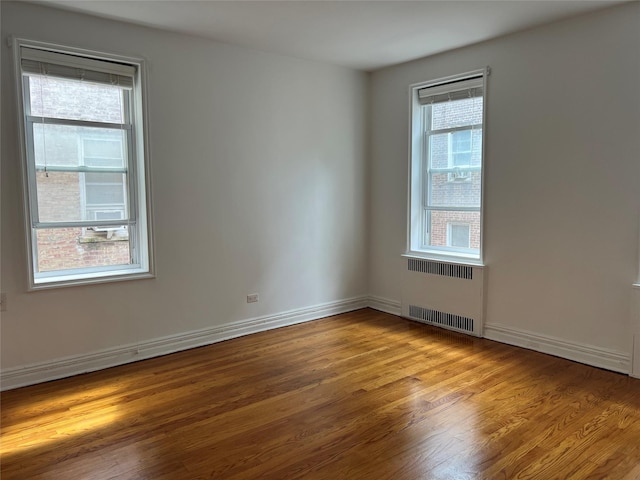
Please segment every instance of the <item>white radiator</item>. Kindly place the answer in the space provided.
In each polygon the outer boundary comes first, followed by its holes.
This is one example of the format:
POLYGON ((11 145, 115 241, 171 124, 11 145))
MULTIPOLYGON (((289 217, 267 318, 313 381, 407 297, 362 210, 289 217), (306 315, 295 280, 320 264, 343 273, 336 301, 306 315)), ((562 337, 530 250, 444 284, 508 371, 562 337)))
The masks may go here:
POLYGON ((481 337, 483 333, 483 326, 485 306, 484 277, 486 267, 463 265, 431 260, 407 258, 402 287, 402 316, 422 322, 465 333, 481 337))

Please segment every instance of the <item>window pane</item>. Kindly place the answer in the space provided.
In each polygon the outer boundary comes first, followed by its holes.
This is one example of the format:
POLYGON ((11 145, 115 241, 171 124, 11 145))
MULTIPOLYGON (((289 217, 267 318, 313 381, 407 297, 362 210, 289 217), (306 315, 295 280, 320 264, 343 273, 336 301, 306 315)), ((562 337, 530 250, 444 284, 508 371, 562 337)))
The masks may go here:
POLYGON ((116 167, 125 168, 127 164, 125 147, 126 143, 126 131, 112 129, 36 123, 34 123, 33 128, 33 136, 35 163, 38 168, 57 166, 77 166, 82 165, 100 167, 116 167))
POLYGON ((29 75, 29 86, 31 115, 39 117, 43 116, 53 118, 115 123, 124 123, 124 97, 126 90, 116 86, 95 84, 74 80, 42 76, 33 76, 29 75))
POLYGON ((83 220, 82 215, 81 188, 80 173, 74 172, 37 172, 36 180, 39 218, 40 222, 53 222, 76 221, 83 220))
POLYGON ((100 184, 86 184, 86 200, 87 206, 104 205, 111 205, 113 204, 124 205, 124 194, 122 185, 100 184))
POLYGON ((127 228, 109 229, 100 229, 96 227, 96 231, 86 228, 69 228, 39 229, 34 232, 37 243, 36 272, 46 272, 71 269, 107 266, 127 265, 131 263, 130 243, 127 228))
POLYGON ((116 167, 123 166, 124 159, 126 156, 123 150, 124 142, 122 136, 122 131, 119 135, 103 136, 103 138, 89 137, 83 137, 83 151, 84 163, 86 166, 101 167, 116 167))
POLYGON ((469 231, 469 248, 477 253, 479 252, 480 240, 480 212, 439 211, 428 211, 427 214, 428 242, 427 246, 438 247, 457 247, 447 240, 451 235, 451 226, 458 224, 467 224, 469 231))
POLYGON ((429 173, 427 182, 428 202, 427 207, 432 206, 468 207, 470 206, 479 207, 481 200, 481 185, 482 129, 475 129, 439 134, 429 135, 429 173), (438 169, 446 169, 439 172, 438 169))
POLYGON ((452 132, 450 140, 451 142, 451 165, 456 166, 467 166, 471 164, 473 143, 472 140, 472 130, 463 130, 461 131, 452 132))
POLYGON ((114 215, 118 212, 117 218, 127 219, 126 175, 109 173, 46 172, 37 172, 36 178, 39 218, 40 222, 65 222, 91 220, 107 220, 97 216, 96 212, 110 212, 114 215))
POLYGON ((119 220, 123 218, 123 212, 116 210, 103 210, 94 212, 95 220, 119 220))
POLYGON ((437 168, 448 168, 450 165, 450 134, 446 133, 436 134, 428 136, 428 149, 429 167, 430 169, 437 168))
POLYGON ((99 205, 120 204, 124 205, 125 201, 125 193, 124 189, 125 175, 114 173, 84 173, 85 189, 85 196, 87 205, 99 205))
POLYGON ((475 97, 469 99, 457 100, 429 105, 424 108, 431 108, 431 130, 437 130, 477 124, 482 124, 482 119, 483 97, 475 97))
POLYGON ((448 207, 480 207, 481 197, 481 172, 461 169, 459 172, 447 173, 435 173, 430 175, 429 196, 429 206, 448 207))
POLYGON ((481 166, 482 152, 482 128, 478 128, 471 130, 465 130, 449 133, 443 133, 428 135, 428 143, 429 169, 440 168, 446 168, 454 166, 481 166))

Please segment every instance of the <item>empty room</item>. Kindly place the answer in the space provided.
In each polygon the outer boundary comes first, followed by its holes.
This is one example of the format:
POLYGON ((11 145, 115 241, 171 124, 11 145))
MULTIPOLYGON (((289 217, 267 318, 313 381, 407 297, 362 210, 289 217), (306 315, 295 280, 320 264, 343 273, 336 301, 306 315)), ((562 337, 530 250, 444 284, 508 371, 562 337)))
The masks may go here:
POLYGON ((640 479, 640 1, 157 1, 1 1, 0 476, 3 480, 212 479, 640 479))

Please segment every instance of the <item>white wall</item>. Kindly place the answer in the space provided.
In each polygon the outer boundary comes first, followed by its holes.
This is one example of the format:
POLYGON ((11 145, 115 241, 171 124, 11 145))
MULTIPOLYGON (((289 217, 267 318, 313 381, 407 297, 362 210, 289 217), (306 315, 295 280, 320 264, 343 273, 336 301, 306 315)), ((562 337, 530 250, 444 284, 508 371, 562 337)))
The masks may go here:
POLYGON ((489 66, 492 70, 487 95, 485 257, 488 272, 486 324, 564 341, 574 346, 593 346, 592 352, 619 353, 627 365, 631 349, 629 316, 631 287, 638 275, 638 215, 640 208, 640 5, 636 2, 375 72, 372 76, 370 294, 397 302, 401 300, 401 274, 404 263, 400 256, 406 249, 407 161, 409 107, 408 85, 489 66))
POLYGON ((2 314, 2 367, 9 370, 197 330, 366 295, 366 161, 367 77, 365 73, 27 4, 2 2, 2 291, 7 293, 7 311, 2 314), (157 279, 26 293, 26 270, 12 59, 4 38, 8 35, 145 58, 149 61, 149 123, 155 221, 157 279), (246 294, 260 293, 260 303, 246 305, 246 294))

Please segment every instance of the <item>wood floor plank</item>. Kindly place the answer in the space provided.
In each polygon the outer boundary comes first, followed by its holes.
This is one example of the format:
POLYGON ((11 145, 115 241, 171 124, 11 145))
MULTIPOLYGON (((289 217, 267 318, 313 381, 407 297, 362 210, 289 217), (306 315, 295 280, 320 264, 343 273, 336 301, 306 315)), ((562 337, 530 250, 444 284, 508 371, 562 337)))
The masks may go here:
POLYGON ((367 309, 261 333, 132 364, 1 393, 0 478, 5 479, 142 479, 165 480, 226 479, 486 479, 640 479, 640 381, 558 358, 403 320, 391 315, 367 309))

